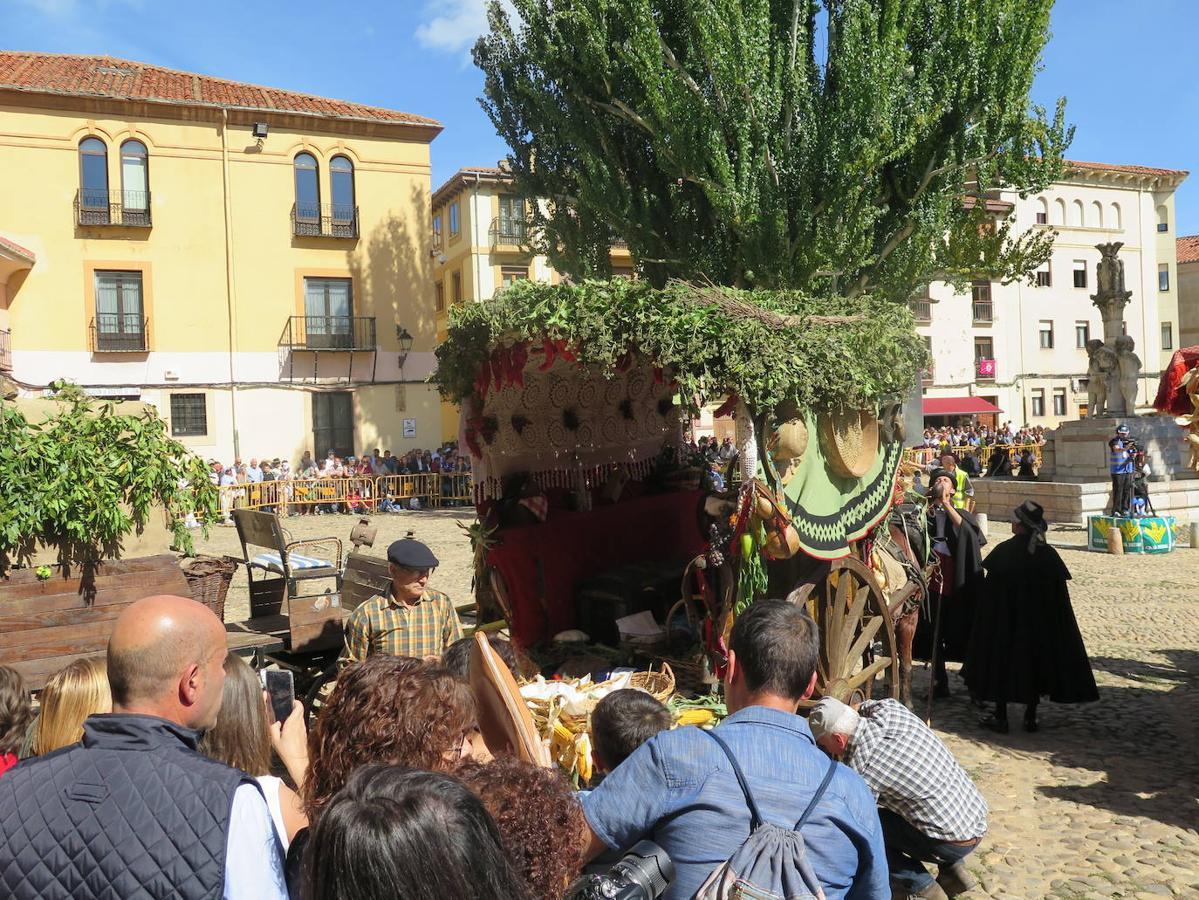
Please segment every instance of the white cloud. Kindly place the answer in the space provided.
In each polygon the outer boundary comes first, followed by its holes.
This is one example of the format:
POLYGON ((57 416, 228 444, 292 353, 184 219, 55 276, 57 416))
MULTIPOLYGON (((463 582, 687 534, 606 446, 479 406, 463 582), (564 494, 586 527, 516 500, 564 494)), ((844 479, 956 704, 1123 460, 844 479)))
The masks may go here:
MULTIPOLYGON (((417 40, 423 47, 453 54, 467 52, 481 34, 487 31, 487 0, 432 0, 425 5, 425 19, 417 28, 415 34, 417 40)), ((505 4, 511 12, 510 3, 505 4)))

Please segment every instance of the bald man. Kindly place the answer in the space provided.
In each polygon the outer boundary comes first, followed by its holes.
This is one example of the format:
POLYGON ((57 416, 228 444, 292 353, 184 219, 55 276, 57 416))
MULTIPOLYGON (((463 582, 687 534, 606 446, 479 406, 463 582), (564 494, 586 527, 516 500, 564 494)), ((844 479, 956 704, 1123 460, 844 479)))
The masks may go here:
POLYGON ((86 719, 82 742, 19 765, 0 779, 0 897, 75 900, 106 897, 181 898, 188 900, 286 900, 281 850, 264 797, 254 780, 244 773, 203 756, 195 750, 201 732, 215 723, 222 697, 227 634, 217 616, 196 601, 178 596, 151 596, 133 603, 118 616, 108 643, 107 660, 114 712, 86 719))

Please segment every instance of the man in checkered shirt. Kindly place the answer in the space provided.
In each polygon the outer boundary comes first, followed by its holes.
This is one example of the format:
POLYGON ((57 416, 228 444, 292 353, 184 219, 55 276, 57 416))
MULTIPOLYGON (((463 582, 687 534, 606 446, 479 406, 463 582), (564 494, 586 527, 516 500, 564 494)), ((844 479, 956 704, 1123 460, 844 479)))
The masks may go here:
POLYGON ((987 804, 971 780, 934 732, 897 700, 865 701, 855 709, 835 699, 826 697, 813 708, 808 723, 819 746, 857 772, 877 797, 893 890, 899 896, 938 900, 969 891, 975 884, 965 867, 964 858, 977 847, 987 828, 987 804), (935 880, 923 863, 934 862, 939 866, 935 880))

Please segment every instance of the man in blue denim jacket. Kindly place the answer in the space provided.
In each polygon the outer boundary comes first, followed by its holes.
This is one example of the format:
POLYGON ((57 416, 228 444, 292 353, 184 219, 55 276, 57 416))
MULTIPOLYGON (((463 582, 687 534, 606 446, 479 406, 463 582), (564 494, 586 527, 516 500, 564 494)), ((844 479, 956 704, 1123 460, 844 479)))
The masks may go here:
MULTIPOLYGON (((712 871, 730 857, 750 834, 750 811, 730 765, 716 742, 693 726, 657 734, 620 765, 583 802, 591 834, 590 858, 608 848, 623 851, 642 839, 652 840, 669 854, 678 872, 663 900, 690 900, 712 871)), ((762 600, 738 618, 732 630, 724 686, 730 715, 717 729, 738 759, 765 820, 787 828, 793 827, 816 792, 828 766, 828 759, 816 746, 805 719, 796 714, 799 701, 812 695, 818 654, 817 626, 803 608, 780 600, 762 600)), ((887 865, 876 804, 868 787, 856 773, 839 764, 835 776, 802 831, 813 867, 824 888, 826 900, 879 900, 890 896, 887 865)))

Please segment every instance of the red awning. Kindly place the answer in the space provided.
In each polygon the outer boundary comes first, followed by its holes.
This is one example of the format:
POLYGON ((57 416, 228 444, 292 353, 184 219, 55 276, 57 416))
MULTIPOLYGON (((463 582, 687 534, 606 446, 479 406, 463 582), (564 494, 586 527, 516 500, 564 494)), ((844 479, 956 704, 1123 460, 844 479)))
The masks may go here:
POLYGON ((980 397, 965 396, 961 397, 937 398, 923 398, 923 416, 973 415, 999 413, 1003 411, 990 402, 980 397))

